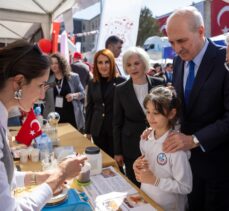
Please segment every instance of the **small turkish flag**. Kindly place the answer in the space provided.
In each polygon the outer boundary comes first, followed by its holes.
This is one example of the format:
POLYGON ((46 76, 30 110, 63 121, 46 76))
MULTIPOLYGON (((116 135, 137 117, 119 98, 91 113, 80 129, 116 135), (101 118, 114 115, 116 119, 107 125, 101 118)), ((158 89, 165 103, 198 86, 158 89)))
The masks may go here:
POLYGON ((18 142, 26 145, 29 146, 34 138, 38 136, 42 133, 40 124, 35 115, 33 109, 31 109, 31 110, 28 114, 26 119, 18 133, 16 137, 16 141, 18 142))

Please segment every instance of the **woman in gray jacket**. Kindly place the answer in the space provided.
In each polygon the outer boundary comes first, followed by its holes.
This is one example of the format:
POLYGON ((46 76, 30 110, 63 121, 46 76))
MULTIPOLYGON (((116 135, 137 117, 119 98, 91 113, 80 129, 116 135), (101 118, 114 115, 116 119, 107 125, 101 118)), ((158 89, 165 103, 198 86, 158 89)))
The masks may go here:
POLYGON ((49 78, 49 82, 53 82, 53 86, 51 86, 47 91, 45 99, 45 105, 43 114, 45 119, 50 112, 55 111, 60 114, 60 123, 68 122, 69 123, 79 130, 82 131, 84 127, 84 122, 83 105, 81 101, 85 96, 84 90, 82 85, 78 74, 71 72, 70 66, 68 64, 66 59, 59 53, 51 54, 51 73, 49 78))

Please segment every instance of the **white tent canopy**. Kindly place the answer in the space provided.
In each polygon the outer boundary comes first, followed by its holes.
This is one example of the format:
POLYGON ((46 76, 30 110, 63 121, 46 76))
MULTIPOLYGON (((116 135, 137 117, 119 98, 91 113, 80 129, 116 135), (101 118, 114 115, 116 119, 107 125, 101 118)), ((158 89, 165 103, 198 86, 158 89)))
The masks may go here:
POLYGON ((0 0, 0 42, 6 43, 11 42, 17 39, 23 38, 29 41, 40 28, 45 38, 50 38, 51 25, 52 21, 65 12, 74 9, 74 11, 80 10, 89 6, 94 3, 99 0, 0 0))

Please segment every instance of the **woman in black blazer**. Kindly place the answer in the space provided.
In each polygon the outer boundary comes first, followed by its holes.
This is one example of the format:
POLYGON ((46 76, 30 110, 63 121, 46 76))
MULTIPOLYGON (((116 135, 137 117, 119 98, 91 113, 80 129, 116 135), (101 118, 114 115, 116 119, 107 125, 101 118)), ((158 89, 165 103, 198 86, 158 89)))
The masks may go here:
POLYGON ((113 126, 114 142, 114 149, 115 159, 121 168, 125 162, 126 173, 127 177, 138 186, 140 184, 136 181, 133 169, 133 163, 140 154, 139 143, 141 134, 146 127, 147 123, 143 106, 143 100, 145 96, 149 92, 151 88, 164 83, 162 79, 150 77, 145 74, 149 68, 149 57, 147 53, 142 49, 138 47, 132 47, 124 53, 123 58, 123 66, 126 73, 130 75, 130 79, 124 83, 121 84, 116 87, 114 101, 114 122, 113 126))
POLYGON ((113 122, 113 104, 114 90, 117 84, 119 84, 125 81, 125 78, 116 75, 115 64, 115 60, 113 55, 111 51, 107 49, 104 49, 97 52, 94 57, 94 67, 93 72, 94 78, 89 82, 87 95, 86 110, 86 115, 85 132, 90 140, 92 135, 94 143, 104 151, 113 157, 114 156, 113 147, 112 120, 113 122))

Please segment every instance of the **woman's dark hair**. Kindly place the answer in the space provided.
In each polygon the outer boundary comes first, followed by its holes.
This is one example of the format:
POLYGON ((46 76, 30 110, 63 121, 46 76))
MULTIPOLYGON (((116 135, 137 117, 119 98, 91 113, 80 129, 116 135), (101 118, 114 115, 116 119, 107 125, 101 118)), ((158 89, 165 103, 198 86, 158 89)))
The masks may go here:
POLYGON ((147 94, 143 102, 144 108, 146 108, 148 102, 152 102, 154 105, 156 110, 162 115, 167 117, 167 116, 172 109, 176 109, 176 114, 173 119, 169 122, 172 127, 176 125, 175 124, 179 116, 180 108, 180 101, 177 96, 175 89, 172 86, 168 87, 160 86, 156 86, 158 87, 153 88, 148 95, 147 94))
POLYGON ((68 78, 70 77, 71 69, 70 64, 69 66, 68 62, 64 56, 63 56, 59 53, 55 53, 50 56, 52 58, 56 58, 58 62, 59 67, 63 75, 67 77, 68 78))
POLYGON ((98 57, 101 55, 103 55, 107 57, 110 63, 110 70, 108 80, 112 80, 111 79, 116 77, 115 60, 115 59, 112 52, 111 51, 107 49, 102 49, 104 50, 101 50, 97 52, 96 53, 94 57, 93 75, 94 76, 93 81, 95 81, 93 82, 100 81, 101 77, 101 73, 100 75, 97 64, 98 57))
POLYGON ((32 79, 43 76, 46 72, 47 70, 50 66, 50 62, 49 58, 40 51, 39 47, 35 44, 35 45, 31 44, 24 40, 19 40, 12 43, 5 47, 0 49, 0 89, 1 89, 5 86, 5 82, 6 82, 8 78, 13 77, 19 74, 22 74, 25 78, 27 83, 30 83, 32 79))

